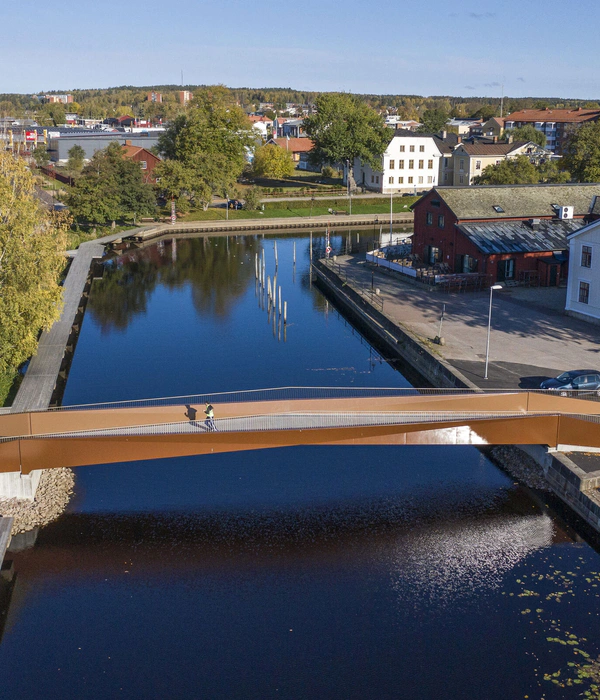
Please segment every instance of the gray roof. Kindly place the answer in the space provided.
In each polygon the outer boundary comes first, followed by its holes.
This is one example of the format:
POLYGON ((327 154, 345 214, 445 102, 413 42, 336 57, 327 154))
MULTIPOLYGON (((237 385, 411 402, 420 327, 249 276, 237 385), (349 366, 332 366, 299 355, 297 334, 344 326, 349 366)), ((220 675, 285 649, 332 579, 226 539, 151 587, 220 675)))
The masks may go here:
POLYGON ((593 204, 591 213, 595 215, 600 216, 600 196, 597 196, 594 201, 593 204))
POLYGON ((581 220, 541 220, 533 228, 528 222, 520 221, 515 221, 461 224, 458 228, 483 254, 523 253, 528 252, 545 252, 568 249, 567 236, 581 228, 585 223, 581 220))
POLYGON ((453 187, 439 187, 434 190, 460 220, 481 219, 532 218, 554 216, 556 212, 552 205, 565 206, 573 206, 575 216, 589 215, 595 196, 600 195, 600 183, 576 183, 561 185, 544 184, 534 185, 487 186, 453 187), (493 206, 500 206, 504 211, 498 212, 494 210, 493 206))

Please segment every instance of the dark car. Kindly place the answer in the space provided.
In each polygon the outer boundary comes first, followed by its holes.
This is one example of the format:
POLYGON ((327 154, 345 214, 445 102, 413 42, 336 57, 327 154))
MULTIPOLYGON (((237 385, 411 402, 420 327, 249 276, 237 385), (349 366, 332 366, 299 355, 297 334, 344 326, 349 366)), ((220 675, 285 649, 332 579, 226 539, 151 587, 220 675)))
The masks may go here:
POLYGON ((592 393, 600 396, 600 371, 588 369, 567 371, 555 378, 546 380, 541 383, 540 388, 549 390, 556 391, 562 396, 573 395, 580 393, 592 393))

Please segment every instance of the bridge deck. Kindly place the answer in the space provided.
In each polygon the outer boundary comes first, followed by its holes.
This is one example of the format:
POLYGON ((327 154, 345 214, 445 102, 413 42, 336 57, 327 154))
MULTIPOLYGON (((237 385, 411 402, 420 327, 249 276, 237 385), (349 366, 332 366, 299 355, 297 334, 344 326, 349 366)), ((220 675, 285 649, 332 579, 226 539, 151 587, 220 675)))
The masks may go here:
POLYGON ((281 400, 215 404, 217 432, 209 431, 204 425, 203 404, 145 405, 111 408, 81 407, 77 409, 16 414, 0 416, 0 472, 19 471, 29 473, 32 469, 126 461, 298 445, 365 444, 545 444, 553 446, 564 444, 600 447, 600 402, 528 392, 511 392, 498 394, 423 395, 281 400))

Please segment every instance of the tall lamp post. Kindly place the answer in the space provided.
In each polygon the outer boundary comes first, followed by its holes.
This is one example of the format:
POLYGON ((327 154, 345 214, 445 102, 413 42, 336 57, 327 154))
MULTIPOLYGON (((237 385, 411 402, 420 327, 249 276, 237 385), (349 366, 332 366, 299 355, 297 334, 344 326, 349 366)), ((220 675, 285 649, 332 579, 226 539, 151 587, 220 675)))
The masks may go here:
POLYGON ((350 163, 349 159, 346 159, 346 167, 347 189, 347 193, 349 204, 349 213, 351 216, 352 212, 351 188, 350 183, 350 163))
POLYGON ((488 380, 489 349, 490 343, 491 320, 492 312, 492 305, 493 291, 502 289, 502 285, 492 285, 490 288, 489 311, 488 318, 487 337, 486 348, 485 371, 484 375, 484 379, 488 380))

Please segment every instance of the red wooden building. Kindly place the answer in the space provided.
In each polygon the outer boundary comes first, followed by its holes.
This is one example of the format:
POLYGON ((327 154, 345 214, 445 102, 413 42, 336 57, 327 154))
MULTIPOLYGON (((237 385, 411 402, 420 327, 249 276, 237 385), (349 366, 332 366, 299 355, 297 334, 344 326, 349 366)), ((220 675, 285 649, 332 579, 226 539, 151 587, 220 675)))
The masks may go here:
POLYGON ((414 204, 414 230, 412 251, 423 263, 431 265, 445 263, 455 273, 476 272, 487 276, 490 284, 505 281, 537 282, 544 286, 558 285, 567 274, 567 236, 577 230, 591 219, 600 199, 600 184, 586 184, 453 187, 439 187, 430 191, 414 204))
POLYGON ((127 141, 123 148, 123 157, 127 159, 132 160, 139 163, 142 171, 144 183, 155 184, 156 180, 153 173, 156 166, 162 160, 149 150, 142 147, 132 145, 131 141, 127 141))

